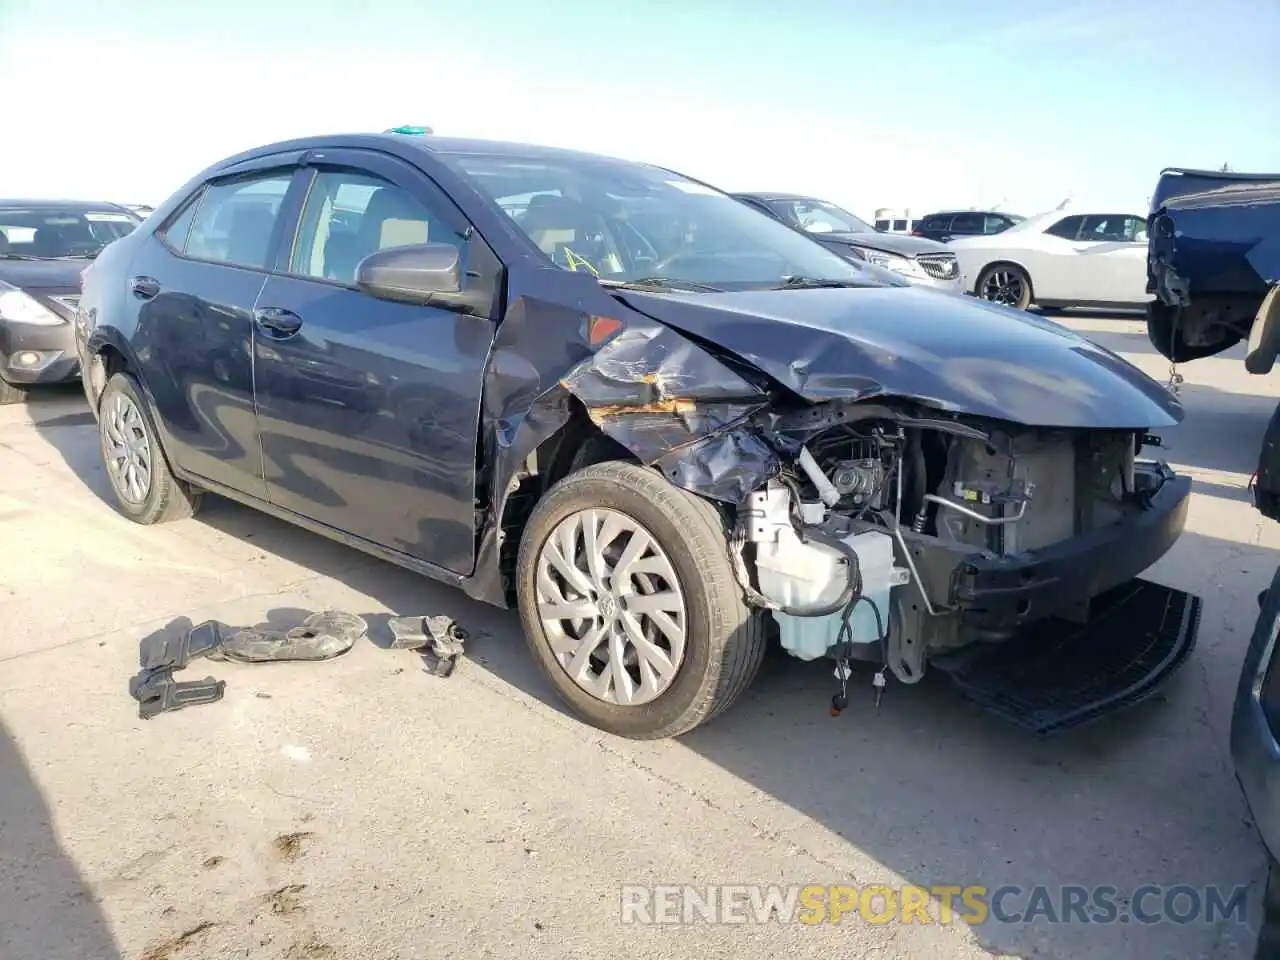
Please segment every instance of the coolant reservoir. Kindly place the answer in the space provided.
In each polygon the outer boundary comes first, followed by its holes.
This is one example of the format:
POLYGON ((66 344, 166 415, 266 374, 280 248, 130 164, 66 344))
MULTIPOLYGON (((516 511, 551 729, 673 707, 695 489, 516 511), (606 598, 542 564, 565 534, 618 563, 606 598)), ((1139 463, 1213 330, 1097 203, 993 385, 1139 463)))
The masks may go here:
MULTIPOLYGON (((774 488, 754 494, 752 539, 756 544, 757 577, 761 592, 769 599, 787 608, 811 609, 837 601, 844 589, 849 575, 847 559, 835 549, 812 541, 802 542, 788 519, 789 494, 783 489, 774 488)), ((843 541, 855 550, 860 563, 864 601, 857 603, 850 616, 852 642, 859 645, 876 644, 881 638, 881 629, 888 631, 891 589, 908 582, 908 571, 894 565, 893 539, 887 534, 872 531, 846 536, 843 541), (878 609, 880 624, 872 605, 878 609)), ((792 655, 807 661, 823 657, 838 641, 844 611, 821 617, 806 617, 771 611, 779 627, 782 646, 792 655)))

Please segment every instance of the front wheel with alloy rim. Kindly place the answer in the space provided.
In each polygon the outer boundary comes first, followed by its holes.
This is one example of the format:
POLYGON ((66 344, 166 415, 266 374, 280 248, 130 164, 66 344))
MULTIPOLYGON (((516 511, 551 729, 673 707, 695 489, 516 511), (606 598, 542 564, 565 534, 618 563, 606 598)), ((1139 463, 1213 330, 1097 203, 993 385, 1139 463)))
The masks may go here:
POLYGON ((141 392, 129 374, 117 373, 108 381, 99 402, 98 422, 103 463, 117 506, 124 515, 140 524, 167 522, 192 516, 199 506, 200 494, 173 476, 161 450, 141 392))
POLYGON ((1026 272, 1021 268, 1012 264, 994 264, 983 270, 976 284, 976 293, 979 298, 1019 309, 1026 309, 1031 305, 1033 294, 1031 282, 1026 272))
POLYGON ((670 484, 655 470, 624 462, 594 464, 561 480, 540 500, 523 532, 518 561, 518 600, 524 631, 533 654, 561 697, 579 718, 609 732, 636 740, 677 736, 714 717, 737 699, 756 675, 765 649, 762 618, 745 606, 730 563, 724 519, 713 505, 670 484))

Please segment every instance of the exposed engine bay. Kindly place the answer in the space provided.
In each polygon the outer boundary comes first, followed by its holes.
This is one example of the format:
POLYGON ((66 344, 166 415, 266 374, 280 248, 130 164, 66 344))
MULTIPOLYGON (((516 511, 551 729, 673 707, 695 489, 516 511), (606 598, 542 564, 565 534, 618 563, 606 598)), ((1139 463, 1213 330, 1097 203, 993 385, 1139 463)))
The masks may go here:
POLYGON ((1093 597, 1137 575, 1167 550, 1182 528, 1189 483, 1161 463, 1137 459, 1143 447, 1160 443, 1146 432, 1043 429, 1015 425, 913 417, 887 406, 850 405, 809 431, 793 461, 750 496, 732 543, 741 582, 750 599, 772 613, 784 650, 801 659, 871 660, 885 665, 902 683, 921 680, 929 657, 973 643, 1007 641, 1032 623, 1051 617, 1084 623, 1093 597), (1152 500, 1169 480, 1176 480, 1178 504, 1160 508, 1179 515, 1157 529, 1125 528, 1157 512, 1152 500), (1121 557, 1109 542, 1119 536, 1127 544, 1121 557), (1106 563, 1095 562, 1097 550, 1110 554, 1106 563))

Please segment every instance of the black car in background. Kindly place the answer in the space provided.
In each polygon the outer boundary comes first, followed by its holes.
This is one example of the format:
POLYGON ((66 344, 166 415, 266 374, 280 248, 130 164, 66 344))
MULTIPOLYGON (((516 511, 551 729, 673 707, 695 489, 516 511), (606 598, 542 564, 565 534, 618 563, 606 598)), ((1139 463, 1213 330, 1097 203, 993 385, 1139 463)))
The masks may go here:
POLYGON ((128 209, 117 204, 35 200, 0 200, 0 404, 18 402, 30 385, 58 383, 74 379, 79 373, 71 325, 80 293, 80 272, 106 245, 131 232, 141 220, 128 209))
POLYGON ((956 237, 990 235, 999 233, 1024 220, 1023 216, 1004 212, 990 211, 945 211, 927 215, 918 222, 911 235, 944 243, 956 237))

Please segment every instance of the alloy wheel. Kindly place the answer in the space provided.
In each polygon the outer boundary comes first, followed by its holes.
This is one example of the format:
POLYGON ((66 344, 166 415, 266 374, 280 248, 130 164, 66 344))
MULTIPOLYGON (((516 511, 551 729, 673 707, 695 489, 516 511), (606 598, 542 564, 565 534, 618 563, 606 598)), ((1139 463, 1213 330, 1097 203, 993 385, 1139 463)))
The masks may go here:
POLYGON ((114 488, 121 497, 133 504, 142 504, 150 491, 153 476, 151 448, 144 419, 136 404, 122 392, 112 397, 107 410, 102 414, 102 426, 106 467, 114 488))
POLYGON ((542 546, 536 560, 536 603, 545 639, 560 666, 579 687, 602 702, 634 707, 654 700, 671 686, 684 660, 688 628, 685 598, 673 565, 656 539, 633 518, 612 509, 591 509, 574 512, 558 524, 542 546))
POLYGON ((985 276, 980 293, 981 299, 1016 307, 1022 304, 1025 292, 1025 288, 1022 278, 1018 272, 1011 270, 995 270, 985 276))

